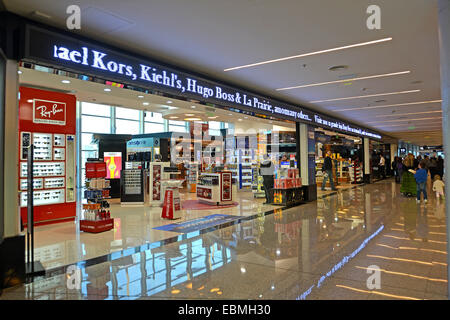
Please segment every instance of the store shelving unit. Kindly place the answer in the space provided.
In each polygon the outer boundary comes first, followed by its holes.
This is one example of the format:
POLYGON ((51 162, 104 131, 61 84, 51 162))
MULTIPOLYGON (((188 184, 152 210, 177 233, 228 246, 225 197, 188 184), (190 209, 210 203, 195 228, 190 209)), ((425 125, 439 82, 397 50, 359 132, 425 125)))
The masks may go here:
POLYGON ((139 162, 131 162, 132 165, 131 168, 122 170, 121 175, 121 205, 143 205, 145 202, 145 198, 146 196, 145 191, 144 170, 138 166, 139 162))
POLYGON ((199 177, 199 182, 197 188, 197 196, 198 200, 209 204, 216 205, 222 205, 231 204, 233 201, 232 174, 230 171, 222 171, 224 172, 212 173, 201 173, 199 177))
POLYGON ((110 216, 108 199, 110 198, 109 193, 110 185, 110 181, 106 179, 106 163, 99 159, 87 161, 85 166, 86 170, 86 184, 84 194, 87 203, 83 204, 83 219, 80 220, 80 230, 85 232, 94 233, 98 233, 110 230, 114 228, 114 220, 110 216))

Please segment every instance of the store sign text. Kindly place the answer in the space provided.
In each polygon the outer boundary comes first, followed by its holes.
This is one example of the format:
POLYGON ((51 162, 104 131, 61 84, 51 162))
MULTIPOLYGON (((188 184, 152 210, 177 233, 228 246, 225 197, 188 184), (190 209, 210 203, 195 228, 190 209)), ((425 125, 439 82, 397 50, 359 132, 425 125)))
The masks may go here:
POLYGON ((61 125, 66 125, 66 104, 61 102, 48 101, 44 100, 34 99, 33 104, 33 122, 36 123, 52 124, 61 125))
POLYGON ((347 132, 374 138, 381 138, 381 136, 337 122, 332 122, 325 120, 320 116, 296 107, 295 108, 281 105, 275 105, 269 100, 246 93, 237 91, 229 87, 220 86, 204 80, 195 79, 185 75, 167 70, 161 69, 155 65, 151 65, 142 63, 126 63, 110 57, 107 53, 92 49, 85 46, 77 50, 71 50, 63 46, 53 45, 53 59, 62 60, 72 63, 82 65, 94 69, 100 70, 128 78, 132 80, 166 87, 177 91, 182 94, 188 94, 198 96, 204 99, 214 100, 243 106, 259 110, 264 113, 284 116, 294 120, 300 119, 304 121, 321 125, 347 132))

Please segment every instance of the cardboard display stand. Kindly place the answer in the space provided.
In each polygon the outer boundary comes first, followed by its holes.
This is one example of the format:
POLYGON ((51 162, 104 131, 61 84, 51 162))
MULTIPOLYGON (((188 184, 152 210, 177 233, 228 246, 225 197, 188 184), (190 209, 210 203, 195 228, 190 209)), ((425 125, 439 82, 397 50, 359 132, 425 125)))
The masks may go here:
POLYGON ((170 219, 172 220, 181 218, 181 202, 178 187, 166 187, 161 217, 165 219, 170 219))

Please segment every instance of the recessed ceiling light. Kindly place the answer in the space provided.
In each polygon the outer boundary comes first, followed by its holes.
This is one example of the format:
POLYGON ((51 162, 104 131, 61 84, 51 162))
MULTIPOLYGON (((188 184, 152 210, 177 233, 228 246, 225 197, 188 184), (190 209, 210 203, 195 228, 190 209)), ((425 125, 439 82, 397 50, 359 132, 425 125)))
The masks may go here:
POLYGON ((170 119, 178 119, 180 117, 175 116, 171 116, 170 119))
POLYGON ((379 43, 392 40, 393 38, 390 37, 377 40, 359 43, 345 46, 322 50, 303 54, 285 57, 277 59, 269 60, 240 66, 224 69, 225 72, 235 70, 246 68, 253 67, 270 63, 278 62, 298 58, 320 54, 325 53, 341 50, 357 47, 373 44, 379 43))
POLYGON ((334 110, 333 111, 341 112, 343 111, 362 110, 369 109, 384 108, 401 106, 405 106, 421 104, 434 103, 438 103, 443 101, 441 100, 432 100, 428 101, 414 102, 407 103, 395 104, 378 106, 374 106, 355 108, 350 108, 334 110))
POLYGON ((71 83, 70 80, 62 80, 61 82, 65 84, 70 84, 71 83))
POLYGON ((33 99, 28 99, 27 102, 29 103, 33 103, 33 99))
POLYGON ((142 95, 138 95, 139 96, 137 97, 141 99, 145 97, 142 95))
POLYGON ((188 121, 199 121, 202 119, 198 118, 186 118, 183 120, 188 121))
POLYGON ((166 103, 170 104, 173 103, 171 100, 168 100, 166 103))
POLYGON ((194 114, 186 113, 185 116, 194 116, 194 114))
POLYGON ((323 102, 336 101, 354 99, 359 99, 378 96, 392 95, 403 94, 412 93, 416 93, 422 91, 419 89, 415 90, 413 90, 394 92, 385 93, 366 95, 360 96, 356 96, 341 98, 334 98, 330 99, 320 100, 308 101, 311 103, 318 103, 323 102))
POLYGON ((104 90, 105 92, 109 92, 112 90, 109 88, 105 88, 104 90))
POLYGON ((207 117, 210 119, 215 119, 219 116, 210 116, 212 117, 207 117))
POLYGON ((238 121, 244 121, 242 119, 238 119, 238 121))
POLYGON ((150 104, 147 102, 143 102, 143 105, 148 106, 150 104))
POLYGON ((197 107, 193 105, 193 106, 190 107, 194 109, 197 107))
POLYGON ((18 74, 22 74, 22 71, 20 70, 17 71, 18 74))

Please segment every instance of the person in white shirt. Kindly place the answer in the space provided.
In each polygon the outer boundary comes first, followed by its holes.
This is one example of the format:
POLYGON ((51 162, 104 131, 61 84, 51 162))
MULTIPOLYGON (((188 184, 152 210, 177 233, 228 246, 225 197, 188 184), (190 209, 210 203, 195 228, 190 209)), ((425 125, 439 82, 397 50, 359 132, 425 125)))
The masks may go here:
POLYGON ((380 155, 380 159, 379 166, 380 174, 384 180, 385 177, 386 179, 385 168, 385 159, 381 153, 380 155))
POLYGON ((444 189, 445 185, 443 181, 441 179, 439 175, 435 175, 435 180, 432 188, 435 193, 436 191, 436 198, 439 200, 442 195, 442 198, 444 198, 444 189))

